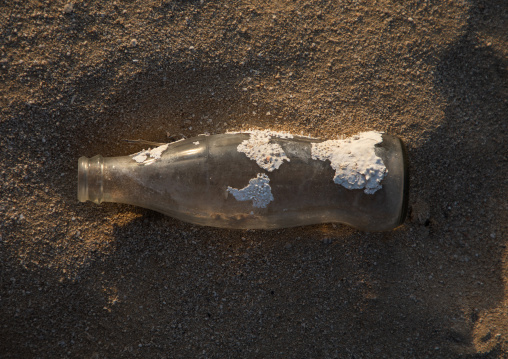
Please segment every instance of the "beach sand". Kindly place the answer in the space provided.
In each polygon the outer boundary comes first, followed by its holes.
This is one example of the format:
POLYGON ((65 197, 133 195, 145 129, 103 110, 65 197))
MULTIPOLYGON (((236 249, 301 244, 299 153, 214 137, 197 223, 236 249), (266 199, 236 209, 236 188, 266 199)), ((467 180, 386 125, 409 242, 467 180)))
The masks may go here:
POLYGON ((247 1, 57 1, 0 1, 0 358, 506 358, 508 350, 508 135, 508 3, 504 1, 247 1), (340 224, 325 224, 273 231, 225 230, 191 225, 151 211, 126 205, 79 203, 76 197, 78 157, 127 155, 143 149, 122 139, 140 139, 163 142, 206 133, 214 134, 251 128, 279 130, 331 139, 372 129, 400 136, 407 145, 411 164, 409 214, 405 224, 387 233, 365 233, 340 224))

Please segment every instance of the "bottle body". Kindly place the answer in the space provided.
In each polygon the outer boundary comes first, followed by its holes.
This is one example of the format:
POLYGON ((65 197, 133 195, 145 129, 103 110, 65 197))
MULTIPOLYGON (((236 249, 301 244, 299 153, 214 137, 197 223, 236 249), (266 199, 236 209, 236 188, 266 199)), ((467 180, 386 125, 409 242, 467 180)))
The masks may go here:
POLYGON ((79 159, 78 196, 80 201, 90 200, 96 203, 105 201, 130 204, 151 209, 185 221, 201 225, 229 228, 256 229, 271 229, 330 222, 344 223, 363 230, 372 231, 390 230, 403 222, 407 203, 407 171, 405 152, 401 140, 394 136, 382 135, 382 140, 375 148, 376 155, 387 169, 379 188, 373 193, 366 193, 367 188, 348 188, 333 181, 339 171, 331 166, 331 160, 316 159, 313 154, 314 146, 324 141, 309 138, 268 136, 268 141, 252 142, 252 133, 236 133, 210 136, 202 136, 166 145, 159 151, 144 151, 136 155, 104 158, 98 155, 90 159, 83 157, 79 159))

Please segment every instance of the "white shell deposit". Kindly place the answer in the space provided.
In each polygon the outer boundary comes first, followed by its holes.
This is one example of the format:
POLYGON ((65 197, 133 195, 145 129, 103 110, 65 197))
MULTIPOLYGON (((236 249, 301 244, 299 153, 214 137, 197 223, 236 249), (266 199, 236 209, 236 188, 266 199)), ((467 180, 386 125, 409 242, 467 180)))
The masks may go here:
POLYGON ((270 143, 271 137, 282 138, 293 138, 293 135, 288 133, 265 130, 264 131, 258 130, 251 130, 249 139, 244 141, 238 145, 237 150, 246 154, 246 156, 252 160, 255 160, 258 165, 269 172, 271 172, 278 168, 282 165, 284 160, 289 162, 290 160, 285 153, 280 145, 275 143, 270 143))
POLYGON ((143 164, 147 165, 152 163, 156 160, 161 158, 162 153, 167 150, 169 144, 165 144, 158 147, 152 149, 146 150, 141 151, 133 155, 133 160, 141 164, 143 164))
POLYGON ((382 132, 369 131, 341 140, 330 140, 319 143, 312 143, 312 147, 311 151, 312 159, 325 161, 330 160, 330 165, 335 171, 334 182, 348 189, 364 189, 365 194, 372 194, 382 188, 381 182, 388 172, 381 158, 375 154, 375 145, 382 142, 382 132))
POLYGON ((252 200, 254 207, 259 208, 266 208, 269 203, 274 200, 271 190, 271 188, 269 184, 270 180, 266 174, 259 173, 256 178, 249 179, 249 184, 245 187, 241 189, 236 189, 228 186, 227 191, 234 195, 236 200, 241 201, 245 201, 252 200))

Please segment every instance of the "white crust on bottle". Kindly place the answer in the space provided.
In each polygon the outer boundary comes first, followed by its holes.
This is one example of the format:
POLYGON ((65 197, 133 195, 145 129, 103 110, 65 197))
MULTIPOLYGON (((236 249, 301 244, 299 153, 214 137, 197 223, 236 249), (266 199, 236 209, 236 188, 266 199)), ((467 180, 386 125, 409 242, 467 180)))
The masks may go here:
POLYGON ((161 158, 162 153, 167 150, 169 144, 165 144, 158 147, 152 149, 144 150, 141 151, 133 155, 132 159, 138 163, 146 165, 148 165, 152 163, 161 158))
POLYGON ((266 208, 269 203, 274 200, 270 185, 269 184, 270 180, 267 175, 262 173, 258 173, 256 178, 249 179, 249 184, 245 187, 241 189, 231 188, 233 187, 228 186, 227 191, 233 195, 237 201, 247 201, 252 200, 253 207, 260 208, 266 208))
POLYGON ((275 143, 269 143, 272 137, 289 139, 294 137, 291 133, 265 130, 250 130, 246 132, 250 134, 249 140, 245 140, 236 148, 240 152, 245 153, 247 157, 254 161, 262 168, 269 172, 271 172, 278 168, 282 165, 284 160, 290 162, 290 160, 285 153, 280 145, 275 143))
POLYGON ((382 132, 371 131, 362 133, 345 139, 335 140, 330 140, 318 143, 312 143, 311 155, 313 160, 329 161, 331 166, 335 171, 334 182, 348 189, 364 189, 365 194, 373 194, 377 191, 382 188, 381 182, 386 175, 388 171, 381 158, 375 154, 375 145, 382 142, 382 132))

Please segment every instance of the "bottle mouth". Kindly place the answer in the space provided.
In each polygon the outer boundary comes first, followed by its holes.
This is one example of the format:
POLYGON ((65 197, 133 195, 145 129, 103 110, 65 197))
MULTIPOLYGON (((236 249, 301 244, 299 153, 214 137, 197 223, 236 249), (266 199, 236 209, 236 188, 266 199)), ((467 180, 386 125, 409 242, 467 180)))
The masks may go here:
POLYGON ((88 175, 89 159, 83 156, 78 159, 78 180, 77 197, 80 202, 86 202, 88 199, 88 175))
POLYGON ((91 158, 84 157, 78 158, 78 179, 77 196, 79 201, 82 202, 91 201, 98 204, 102 203, 103 197, 103 158, 100 154, 91 158))

